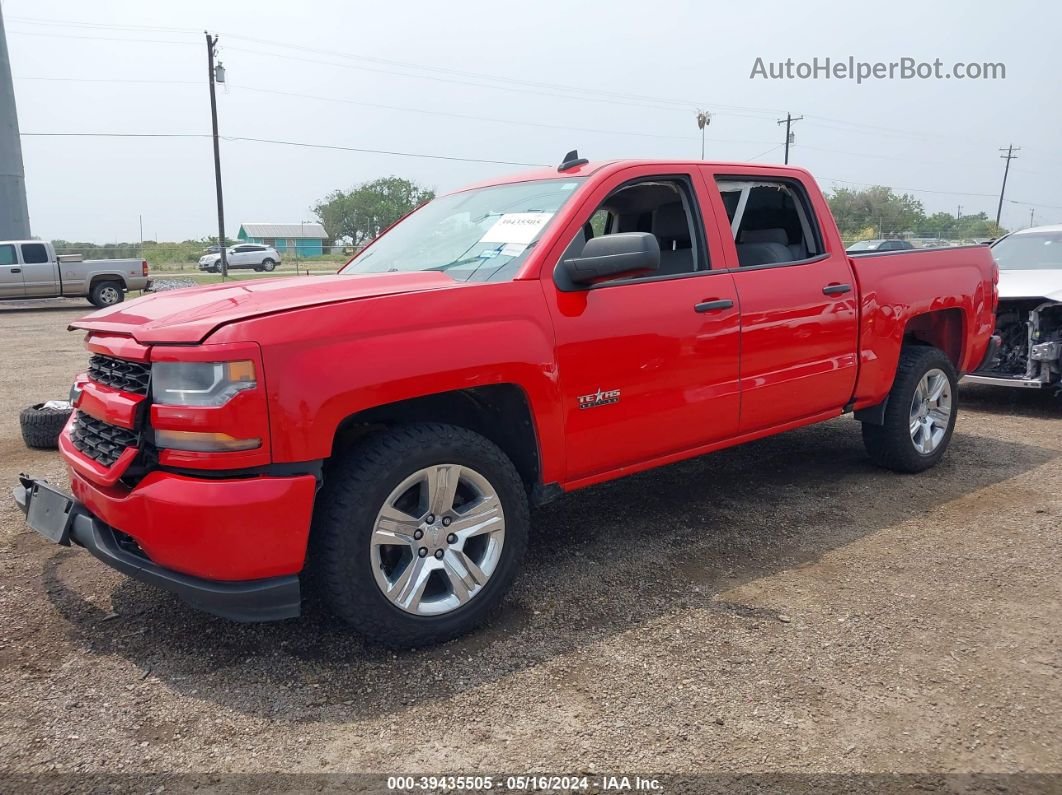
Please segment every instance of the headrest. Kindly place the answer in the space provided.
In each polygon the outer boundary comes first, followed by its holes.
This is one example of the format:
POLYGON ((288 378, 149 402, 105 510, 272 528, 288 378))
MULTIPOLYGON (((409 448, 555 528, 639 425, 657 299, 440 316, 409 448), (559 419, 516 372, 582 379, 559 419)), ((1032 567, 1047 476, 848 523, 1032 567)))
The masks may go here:
POLYGON ((690 231, 687 216, 681 202, 676 202, 659 207, 655 212, 653 218, 653 234, 659 238, 670 240, 690 241, 690 231))
POLYGON ((742 230, 740 243, 778 243, 784 245, 788 245, 788 236, 785 230, 781 228, 769 228, 765 229, 742 230))

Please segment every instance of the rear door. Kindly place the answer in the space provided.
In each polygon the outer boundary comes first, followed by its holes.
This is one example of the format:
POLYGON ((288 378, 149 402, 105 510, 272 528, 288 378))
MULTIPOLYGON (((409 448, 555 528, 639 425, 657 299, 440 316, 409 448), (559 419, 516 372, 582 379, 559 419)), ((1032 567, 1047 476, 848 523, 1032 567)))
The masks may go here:
POLYGON ((857 370, 857 288, 849 261, 838 240, 824 235, 818 218, 831 219, 820 192, 809 192, 798 176, 785 177, 722 173, 705 167, 705 176, 721 211, 726 213, 732 227, 725 246, 741 305, 741 409, 740 432, 745 433, 806 419, 821 413, 840 410, 852 398, 857 370))
POLYGON ((0 298, 18 298, 26 296, 22 272, 22 267, 18 257, 16 245, 4 242, 0 247, 0 298))
POLYGON ((27 297, 54 297, 60 295, 60 288, 57 275, 57 266, 46 244, 37 242, 20 244, 24 285, 27 297))

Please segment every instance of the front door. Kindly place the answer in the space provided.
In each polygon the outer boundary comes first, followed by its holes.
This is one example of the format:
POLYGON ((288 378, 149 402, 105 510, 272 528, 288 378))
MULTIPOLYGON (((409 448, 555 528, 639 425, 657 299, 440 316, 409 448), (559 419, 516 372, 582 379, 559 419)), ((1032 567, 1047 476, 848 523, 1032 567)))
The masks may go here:
POLYGON ((11 244, 0 244, 0 298, 17 298, 26 296, 22 273, 22 268, 17 255, 15 245, 11 244))
POLYGON ((573 237, 563 257, 578 256, 588 237, 628 231, 652 232, 661 246, 661 271, 644 278, 622 279, 567 291, 554 281, 552 270, 541 275, 553 318, 567 441, 567 481, 592 480, 595 475, 689 450, 736 433, 739 403, 738 380, 739 329, 737 296, 730 273, 710 270, 705 229, 714 230, 714 223, 706 225, 700 211, 702 190, 685 172, 654 175, 639 166, 616 176, 587 198, 577 221, 565 232, 573 237))

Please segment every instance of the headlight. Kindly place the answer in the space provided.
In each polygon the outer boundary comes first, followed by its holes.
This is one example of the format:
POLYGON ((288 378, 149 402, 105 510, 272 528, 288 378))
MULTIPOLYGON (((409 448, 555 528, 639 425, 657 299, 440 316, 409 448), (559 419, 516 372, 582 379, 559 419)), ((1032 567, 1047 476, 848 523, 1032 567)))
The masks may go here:
POLYGON ((152 397, 154 402, 165 405, 210 407, 223 405, 241 391, 254 388, 257 384, 254 363, 248 360, 228 362, 161 362, 153 364, 151 373, 152 397))

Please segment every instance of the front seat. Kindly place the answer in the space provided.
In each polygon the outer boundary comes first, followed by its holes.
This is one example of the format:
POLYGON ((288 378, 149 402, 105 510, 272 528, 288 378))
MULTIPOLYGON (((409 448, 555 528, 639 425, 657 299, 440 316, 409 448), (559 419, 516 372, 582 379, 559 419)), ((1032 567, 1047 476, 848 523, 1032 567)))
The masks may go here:
POLYGON ((693 254, 690 227, 686 212, 681 202, 675 202, 660 207, 654 212, 652 222, 652 232, 659 242, 661 259, 658 275, 670 275, 693 272, 693 254))

